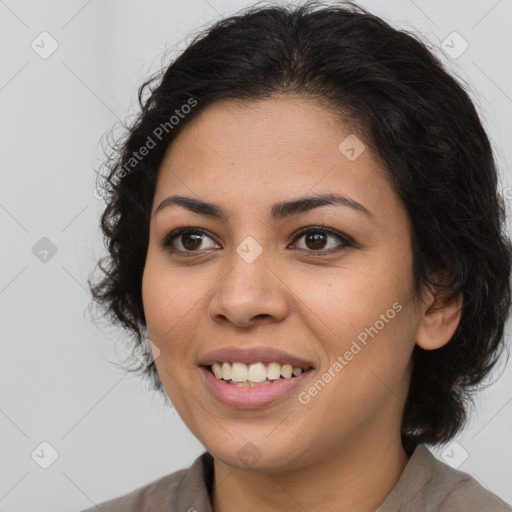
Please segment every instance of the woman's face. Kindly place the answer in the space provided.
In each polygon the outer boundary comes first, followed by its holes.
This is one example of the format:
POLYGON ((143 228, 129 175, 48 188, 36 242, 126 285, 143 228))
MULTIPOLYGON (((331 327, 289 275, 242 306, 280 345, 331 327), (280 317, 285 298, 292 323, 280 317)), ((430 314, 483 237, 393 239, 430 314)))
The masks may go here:
MULTIPOLYGON (((181 132, 162 162, 154 199, 153 211, 169 196, 180 196, 217 205, 213 210, 194 211, 183 204, 168 204, 152 216, 142 292, 149 337, 162 353, 154 360, 163 386, 183 421, 210 453, 231 466, 265 468, 297 468, 357 447, 359 443, 400 436, 400 419, 410 380, 410 359, 422 314, 413 292, 410 229, 406 212, 369 148, 336 121, 332 113, 311 100, 293 96, 277 96, 270 99, 241 103, 226 101, 213 104, 181 132), (258 387, 242 387, 221 381, 201 364, 214 362, 264 363, 264 371, 288 371, 274 363, 288 361, 310 371, 258 387), (170 232, 181 227, 205 230, 203 235, 191 231, 171 238, 167 248, 161 243, 170 232), (332 204, 306 202, 309 198, 335 194, 346 199, 332 204), (243 354, 208 354, 219 349, 239 349, 243 354), (284 357, 265 352, 265 348, 283 351, 284 357)), ((245 380, 246 367, 254 381, 261 378, 261 366, 234 365, 234 379, 245 380)))

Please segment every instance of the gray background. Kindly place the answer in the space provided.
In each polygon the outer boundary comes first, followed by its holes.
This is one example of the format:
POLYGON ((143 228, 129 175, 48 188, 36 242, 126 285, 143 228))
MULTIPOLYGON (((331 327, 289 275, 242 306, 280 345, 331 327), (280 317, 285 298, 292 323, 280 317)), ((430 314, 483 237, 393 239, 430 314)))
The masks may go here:
MULTIPOLYGON (((189 465, 204 449, 187 430, 173 409, 166 408, 158 397, 152 397, 136 376, 125 374, 111 363, 123 355, 121 333, 92 324, 85 313, 89 299, 85 282, 103 248, 97 225, 103 201, 94 195, 95 177, 93 170, 101 156, 99 139, 113 124, 134 110, 137 87, 148 74, 159 67, 162 50, 173 46, 178 52, 199 28, 246 5, 251 2, 220 0, 159 1, 109 0, 0 1, 0 98, 1 160, 0 219, 2 256, 0 278, 1 351, 0 368, 0 512, 61 512, 77 510, 127 492, 165 474, 189 465), (46 30, 58 44, 56 52, 44 59, 30 46, 34 40, 39 52, 50 51, 52 41, 40 33, 46 30), (46 470, 38 465, 50 462, 52 449, 40 444, 46 441, 59 456, 46 470), (43 255, 45 236, 58 251, 43 255)), ((360 3, 396 26, 422 32, 436 46, 443 61, 468 83, 494 146, 502 175, 502 186, 509 198, 512 126, 512 69, 510 64, 512 7, 511 0, 372 1, 360 3), (458 53, 465 43, 449 35, 456 30, 469 47, 455 58, 442 50, 444 40, 458 53)), ((502 367, 500 380, 480 394, 474 419, 453 445, 434 450, 435 455, 469 473, 508 502, 512 503, 511 467, 512 369, 502 367)))

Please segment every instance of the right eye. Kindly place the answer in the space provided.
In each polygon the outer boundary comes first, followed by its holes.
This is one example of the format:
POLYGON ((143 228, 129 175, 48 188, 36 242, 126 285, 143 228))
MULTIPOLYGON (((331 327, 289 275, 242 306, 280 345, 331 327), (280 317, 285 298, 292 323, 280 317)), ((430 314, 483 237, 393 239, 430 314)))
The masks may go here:
MULTIPOLYGON (((166 250, 174 254, 186 255, 188 256, 206 249, 200 247, 207 237, 208 238, 213 241, 212 238, 207 235, 205 231, 200 228, 183 227, 174 230, 165 235, 161 244, 166 250), (175 247, 180 244, 183 248, 175 247)), ((217 243, 216 247, 220 247, 217 243)))

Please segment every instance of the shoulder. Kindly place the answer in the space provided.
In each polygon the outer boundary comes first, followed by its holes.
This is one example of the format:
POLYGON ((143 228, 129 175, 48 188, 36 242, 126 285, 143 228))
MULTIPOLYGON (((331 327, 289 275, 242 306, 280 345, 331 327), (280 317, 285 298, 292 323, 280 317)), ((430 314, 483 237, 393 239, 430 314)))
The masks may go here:
POLYGON ((170 501, 175 492, 177 485, 184 475, 186 470, 182 469, 153 481, 130 492, 95 505, 80 512, 98 512, 98 510, 105 512, 157 512, 169 510, 170 501))
POLYGON ((512 507, 496 495, 485 488, 476 480, 468 474, 458 471, 460 474, 457 482, 449 493, 443 499, 439 512, 479 512, 492 510, 494 512, 512 512, 512 507))
POLYGON ((208 490, 212 478, 213 460, 209 452, 204 452, 198 456, 190 467, 176 471, 135 489, 128 493, 97 504, 80 512, 168 512, 172 510, 190 509, 207 510, 210 504, 208 490))
POLYGON ((428 480, 423 498, 425 505, 425 510, 440 512, 486 512, 491 510, 495 512, 512 512, 512 508, 495 494, 485 488, 474 478, 461 470, 455 469, 436 458, 425 445, 419 445, 417 451, 418 472, 424 471, 424 475, 428 480), (429 508, 429 504, 435 503, 435 508, 429 508))
POLYGON ((512 507, 493 493, 485 488, 474 478, 465 472, 455 469, 436 458, 425 445, 418 445, 402 474, 398 482, 383 504, 378 508, 377 512, 512 512, 512 507))

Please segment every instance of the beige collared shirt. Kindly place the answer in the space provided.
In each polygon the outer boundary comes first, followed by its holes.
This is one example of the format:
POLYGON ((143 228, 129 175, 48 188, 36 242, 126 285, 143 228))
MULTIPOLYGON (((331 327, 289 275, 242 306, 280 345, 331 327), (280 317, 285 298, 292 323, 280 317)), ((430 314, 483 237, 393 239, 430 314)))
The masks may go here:
MULTIPOLYGON (((399 480, 388 496, 375 512, 512 512, 512 507, 482 486, 468 474, 454 469, 435 458, 425 445, 419 445, 412 455, 399 480)), ((210 491, 213 480, 213 457, 207 452, 203 452, 189 468, 177 471, 136 489, 129 493, 99 504, 81 512, 211 512, 210 491)))

